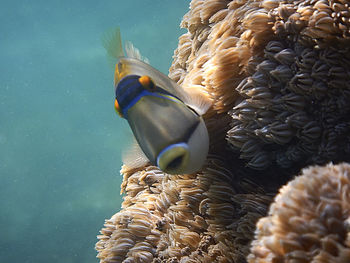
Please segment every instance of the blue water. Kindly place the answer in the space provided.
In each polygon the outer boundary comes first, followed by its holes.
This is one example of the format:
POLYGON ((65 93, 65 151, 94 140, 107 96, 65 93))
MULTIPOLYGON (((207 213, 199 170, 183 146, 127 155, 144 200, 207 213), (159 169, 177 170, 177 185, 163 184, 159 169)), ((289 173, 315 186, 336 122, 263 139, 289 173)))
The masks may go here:
POLYGON ((39 262, 81 263, 98 262, 94 248, 96 237, 105 220, 120 209, 121 199, 119 192, 122 179, 119 173, 121 165, 121 151, 126 146, 125 137, 130 135, 126 122, 116 116, 114 110, 113 71, 108 63, 101 41, 102 34, 109 29, 119 25, 124 39, 132 41, 154 66, 166 74, 171 63, 173 52, 177 45, 177 39, 183 31, 179 29, 179 24, 189 5, 189 0, 130 0, 98 1, 86 0, 68 1, 24 0, 18 1, 2 0, 0 12, 0 208, 0 262, 39 262))

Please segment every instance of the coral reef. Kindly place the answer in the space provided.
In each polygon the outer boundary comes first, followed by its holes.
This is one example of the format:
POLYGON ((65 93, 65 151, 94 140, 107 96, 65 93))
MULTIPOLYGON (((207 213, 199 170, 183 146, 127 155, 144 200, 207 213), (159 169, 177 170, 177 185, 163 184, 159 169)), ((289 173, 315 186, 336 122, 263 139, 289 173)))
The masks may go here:
POLYGON ((350 98, 350 19, 349 3, 345 1, 219 1, 204 1, 194 0, 191 4, 191 11, 185 15, 182 25, 189 31, 181 37, 170 72, 171 77, 187 88, 199 88, 204 90, 213 102, 212 110, 217 113, 229 111, 232 117, 231 128, 227 133, 227 139, 236 153, 252 168, 262 170, 274 165, 282 169, 298 166, 299 169, 309 164, 326 164, 329 160, 342 161, 345 155, 350 156, 350 106, 348 102, 350 98))
POLYGON ((259 61, 253 74, 245 78, 236 89, 244 99, 229 112, 233 119, 232 128, 228 133, 228 139, 232 145, 240 150, 240 157, 249 160, 248 165, 256 169, 263 169, 274 163, 283 168, 288 168, 296 165, 301 168, 309 164, 324 164, 330 160, 339 161, 350 154, 349 138, 350 126, 350 106, 348 102, 350 98, 350 81, 349 22, 348 18, 350 14, 347 1, 293 1, 283 2, 263 1, 262 6, 269 10, 270 23, 265 26, 272 26, 273 33, 271 39, 264 48, 264 57, 255 60, 259 61))
POLYGON ((303 170, 302 175, 297 177, 282 188, 270 208, 268 216, 259 220, 256 233, 256 239, 252 244, 252 252, 247 259, 249 263, 277 262, 350 262, 350 164, 331 165, 324 166, 314 166, 303 170))
MULTIPOLYGON (((147 166, 133 169, 123 166, 121 173, 125 176, 121 189, 125 194, 122 210, 107 220, 96 245, 101 263, 122 262, 245 262, 254 235, 255 223, 267 213, 267 208, 280 187, 307 165, 324 164, 331 162, 350 162, 350 21, 350 2, 342 0, 306 0, 302 1, 256 0, 192 0, 189 12, 184 16, 181 26, 188 30, 181 37, 168 75, 188 90, 195 90, 212 101, 212 106, 204 116, 210 137, 210 154, 204 167, 199 173, 188 175, 170 175, 162 173, 157 167, 147 166)), ((336 252, 343 253, 331 236, 323 243, 317 242, 329 255, 329 263, 336 252)), ((257 245, 252 251, 250 262, 259 257, 268 257, 266 250, 257 245)), ((318 218, 323 216, 321 207, 314 216, 318 218)), ((319 173, 329 174, 329 169, 341 169, 328 167, 319 173)), ((288 217, 288 212, 284 210, 277 215, 288 217)), ((285 241, 291 252, 293 243, 285 241)), ((304 175, 311 180, 307 185, 312 185, 312 176, 304 175)), ((306 262, 300 253, 300 262, 306 262)), ((296 188, 297 195, 302 190, 296 188)), ((338 257, 346 257, 346 252, 338 257)), ((295 238, 293 233, 287 237, 295 238)), ((290 190, 292 195, 294 184, 290 190)))
POLYGON ((130 170, 123 165, 124 182, 121 190, 126 192, 121 211, 105 222, 105 227, 101 231, 96 248, 99 252, 98 256, 102 262, 212 262, 243 262, 249 251, 248 243, 253 237, 256 221, 265 214, 272 197, 265 194, 263 189, 247 179, 243 178, 239 179, 240 174, 234 174, 224 167, 224 162, 216 157, 210 156, 202 172, 191 175, 170 175, 162 173, 157 167, 151 166, 146 168, 130 170))

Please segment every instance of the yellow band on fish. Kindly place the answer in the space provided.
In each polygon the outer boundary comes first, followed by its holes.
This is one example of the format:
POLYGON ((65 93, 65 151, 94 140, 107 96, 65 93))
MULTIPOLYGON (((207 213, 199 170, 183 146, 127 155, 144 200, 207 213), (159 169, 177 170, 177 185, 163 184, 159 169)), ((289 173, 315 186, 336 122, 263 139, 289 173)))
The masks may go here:
POLYGON ((116 112, 118 113, 118 115, 122 117, 122 115, 120 107, 118 102, 116 98, 115 100, 115 104, 114 104, 116 112))

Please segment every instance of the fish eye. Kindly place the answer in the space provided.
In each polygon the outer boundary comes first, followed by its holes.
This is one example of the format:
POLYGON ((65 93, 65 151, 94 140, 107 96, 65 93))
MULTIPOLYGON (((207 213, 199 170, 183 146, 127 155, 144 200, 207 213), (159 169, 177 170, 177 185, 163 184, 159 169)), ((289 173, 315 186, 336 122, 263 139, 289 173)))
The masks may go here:
POLYGON ((188 145, 184 143, 177 143, 179 144, 174 144, 169 146, 162 150, 160 154, 158 155, 157 162, 158 167, 163 171, 172 174, 178 174, 182 173, 185 169, 188 163, 189 159, 189 152, 188 145))
POLYGON ((153 81, 149 76, 145 75, 139 78, 139 81, 143 87, 149 91, 153 92, 153 90, 154 92, 156 87, 153 81))

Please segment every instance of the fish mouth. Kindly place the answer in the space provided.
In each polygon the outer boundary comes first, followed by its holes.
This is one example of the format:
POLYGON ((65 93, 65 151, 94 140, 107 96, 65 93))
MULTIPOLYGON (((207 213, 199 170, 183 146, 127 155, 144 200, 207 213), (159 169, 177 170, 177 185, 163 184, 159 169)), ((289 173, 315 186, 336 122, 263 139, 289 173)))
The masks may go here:
POLYGON ((178 144, 173 144, 168 146, 162 150, 158 156, 157 161, 157 166, 163 171, 170 174, 179 174, 183 172, 186 168, 188 163, 189 157, 189 152, 188 145, 185 143, 176 143, 178 144))
POLYGON ((184 160, 185 156, 186 155, 183 155, 179 156, 175 158, 167 165, 166 170, 175 170, 179 168, 177 167, 180 167, 184 160))

